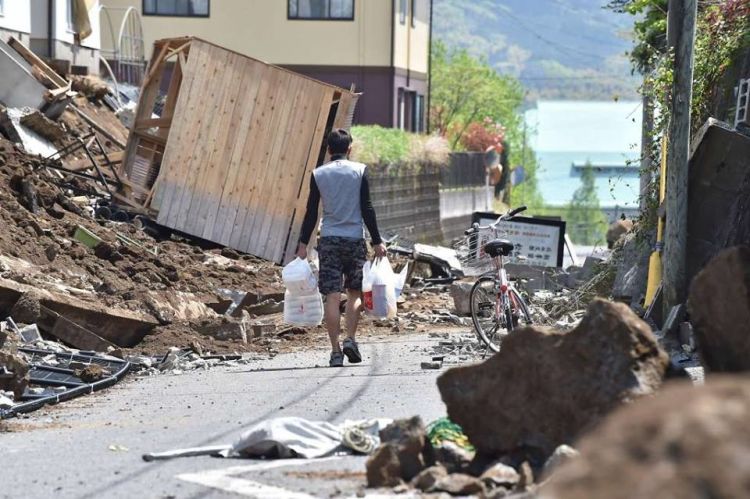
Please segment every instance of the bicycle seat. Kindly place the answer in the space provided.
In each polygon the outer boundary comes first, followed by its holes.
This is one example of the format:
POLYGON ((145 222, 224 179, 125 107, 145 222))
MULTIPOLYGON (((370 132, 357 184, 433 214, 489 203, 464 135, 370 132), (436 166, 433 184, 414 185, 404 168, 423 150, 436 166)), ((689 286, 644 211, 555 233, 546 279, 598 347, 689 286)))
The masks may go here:
POLYGON ((494 258, 500 256, 508 256, 513 252, 514 248, 514 244, 507 240, 502 239, 499 239, 488 242, 484 247, 484 250, 489 256, 494 258))

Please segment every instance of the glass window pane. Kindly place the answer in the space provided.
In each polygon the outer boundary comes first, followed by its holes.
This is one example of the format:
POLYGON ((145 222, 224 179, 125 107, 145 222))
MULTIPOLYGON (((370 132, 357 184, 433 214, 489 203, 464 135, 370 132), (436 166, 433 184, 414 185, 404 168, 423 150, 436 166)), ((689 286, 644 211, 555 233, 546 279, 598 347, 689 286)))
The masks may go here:
POLYGON ((353 4, 353 0, 330 0, 330 10, 331 18, 337 18, 348 19, 353 18, 353 12, 354 8, 353 4))
POLYGON ((294 18, 298 17, 298 0, 289 0, 288 4, 289 16, 290 18, 294 18))
POLYGON ((209 0, 191 0, 192 10, 191 14, 196 15, 205 16, 209 14, 209 0))
POLYGON ((298 0, 298 16, 301 18, 324 18, 328 17, 328 0, 298 0))
POLYGON ((407 0, 399 0, 399 11, 400 23, 405 25, 407 13, 407 0))
POLYGON ((156 0, 145 0, 144 5, 144 13, 147 14, 151 14, 155 13, 156 7, 156 0))

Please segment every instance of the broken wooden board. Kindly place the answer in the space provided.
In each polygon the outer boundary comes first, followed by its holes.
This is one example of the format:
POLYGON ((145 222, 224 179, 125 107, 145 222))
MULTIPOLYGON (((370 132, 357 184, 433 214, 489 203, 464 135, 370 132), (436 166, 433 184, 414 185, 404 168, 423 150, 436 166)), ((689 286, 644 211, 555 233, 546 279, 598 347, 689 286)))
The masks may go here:
POLYGON ((156 41, 122 165, 121 175, 128 180, 119 195, 153 212, 161 225, 281 264, 291 254, 299 233, 310 174, 322 161, 321 153, 327 133, 332 126, 346 126, 356 99, 355 93, 262 62, 196 38, 181 38, 156 41), (159 89, 165 78, 171 78, 163 117, 156 119, 150 117, 159 89))

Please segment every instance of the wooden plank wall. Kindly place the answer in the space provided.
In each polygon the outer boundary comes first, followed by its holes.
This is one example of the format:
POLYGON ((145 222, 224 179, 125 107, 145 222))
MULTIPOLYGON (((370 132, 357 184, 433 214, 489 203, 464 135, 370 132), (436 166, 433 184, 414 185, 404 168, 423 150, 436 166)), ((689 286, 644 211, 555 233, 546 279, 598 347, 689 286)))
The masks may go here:
POLYGON ((288 253, 286 248, 296 243, 289 234, 298 234, 302 215, 296 216, 301 202, 301 184, 315 167, 336 88, 254 60, 194 38, 183 72, 182 86, 176 105, 154 197, 151 207, 158 210, 158 223, 174 229, 280 263, 288 253))

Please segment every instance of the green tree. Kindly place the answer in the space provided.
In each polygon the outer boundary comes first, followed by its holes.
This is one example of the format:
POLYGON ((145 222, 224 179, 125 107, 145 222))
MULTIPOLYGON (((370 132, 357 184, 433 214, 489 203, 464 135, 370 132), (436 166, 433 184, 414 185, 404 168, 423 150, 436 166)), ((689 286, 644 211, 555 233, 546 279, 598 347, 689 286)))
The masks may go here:
POLYGON ((512 204, 526 204, 531 208, 543 206, 543 200, 538 190, 536 179, 537 164, 535 155, 528 144, 523 122, 522 109, 524 98, 524 89, 516 78, 501 75, 484 60, 473 56, 465 49, 450 49, 440 41, 435 41, 433 46, 431 71, 432 77, 430 119, 432 129, 448 139, 454 150, 461 148, 461 138, 472 123, 487 121, 500 124, 505 128, 506 140, 510 150, 509 166, 523 165, 525 172, 525 182, 512 190, 511 199, 512 204))
POLYGON ((605 240, 607 225, 607 218, 601 210, 595 184, 595 171, 588 161, 582 172, 581 179, 581 185, 574 193, 573 198, 568 207, 567 230, 574 242, 578 244, 589 245, 602 244, 605 240))

